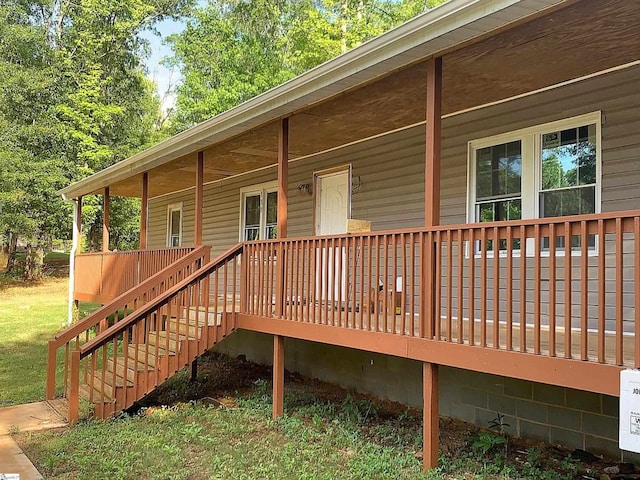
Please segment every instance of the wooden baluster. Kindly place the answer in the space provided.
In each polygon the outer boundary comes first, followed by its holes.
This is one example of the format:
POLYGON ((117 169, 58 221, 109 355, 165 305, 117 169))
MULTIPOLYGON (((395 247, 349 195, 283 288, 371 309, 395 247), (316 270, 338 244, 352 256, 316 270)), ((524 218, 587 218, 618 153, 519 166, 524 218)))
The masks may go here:
POLYGON ((480 346, 485 347, 487 346, 487 284, 487 241, 486 228, 482 227, 481 230, 481 244, 480 248, 481 260, 481 310, 480 314, 481 326, 481 333, 480 346))
POLYGON ((521 225, 520 230, 520 352, 527 352, 527 292, 526 276, 527 268, 527 246, 526 227, 521 225))
POLYGON ((79 420, 79 408, 80 404, 79 399, 80 351, 75 350, 71 352, 70 365, 70 374, 69 401, 69 413, 68 418, 70 425, 74 425, 79 420))
POLYGON ((428 312, 434 326, 432 329, 435 335, 436 340, 443 340, 441 331, 442 327, 442 254, 442 234, 441 230, 435 231, 435 247, 433 244, 429 245, 429 254, 433 253, 433 257, 435 260, 435 289, 433 293, 431 293, 434 299, 434 307, 432 312, 428 312))
POLYGON ((606 252, 604 221, 601 218, 597 223, 598 235, 598 244, 599 248, 598 255, 598 339, 598 363, 605 363, 605 340, 606 288, 606 284, 604 280, 606 277, 606 252))
POLYGON ((447 323, 445 335, 446 341, 451 342, 452 340, 452 334, 453 324, 452 320, 453 300, 453 244, 452 231, 447 229, 446 234, 446 255, 447 253, 446 266, 447 283, 446 292, 446 319, 447 323))
POLYGON ((616 286, 615 305, 616 319, 616 337, 615 342, 616 348, 616 352, 615 356, 617 365, 623 365, 624 354, 623 347, 623 294, 624 288, 623 281, 624 257, 623 242, 624 230, 622 224, 622 219, 619 217, 615 219, 616 245, 616 253, 615 257, 616 265, 616 286))
POLYGON ((469 277, 468 298, 469 302, 468 309, 469 315, 468 344, 472 346, 475 345, 475 279, 476 275, 475 268, 475 229, 471 228, 469 231, 468 250, 469 258, 469 277))
POLYGON ((464 301, 463 293, 464 283, 463 281, 464 277, 464 263, 463 240, 462 241, 463 234, 463 230, 458 228, 457 233, 458 266, 457 271, 457 309, 458 325, 457 342, 461 345, 464 341, 464 311, 463 307, 464 301))
POLYGON ((540 342, 541 324, 541 311, 540 307, 541 297, 541 244, 540 227, 537 223, 534 228, 535 245, 534 258, 534 354, 539 355, 541 350, 540 342))
POLYGON ((511 226, 506 226, 506 237, 507 247, 506 256, 507 263, 506 268, 507 272, 506 287, 506 349, 509 351, 513 350, 513 234, 511 226))
POLYGON ((556 235, 555 224, 549 224, 549 242, 550 246, 549 251, 549 354, 552 358, 556 356, 556 272, 556 257, 557 253, 556 246, 556 235))
POLYGON ((564 225, 565 233, 564 237, 565 249, 564 296, 565 294, 565 336, 564 341, 565 358, 572 358, 572 280, 572 248, 571 241, 572 237, 571 232, 571 224, 565 221, 564 225))
POLYGON ((500 244, 501 240, 498 227, 494 227, 493 230, 493 308, 493 348, 498 349, 500 348, 500 337, 499 333, 500 323, 500 306, 499 302, 500 294, 500 244))
POLYGON ((409 245, 410 250, 409 265, 410 270, 409 277, 410 284, 409 285, 409 316, 410 314, 409 323, 409 336, 415 336, 415 316, 416 312, 415 297, 415 292, 416 262, 415 248, 416 250, 415 236, 414 232, 410 232, 409 245))

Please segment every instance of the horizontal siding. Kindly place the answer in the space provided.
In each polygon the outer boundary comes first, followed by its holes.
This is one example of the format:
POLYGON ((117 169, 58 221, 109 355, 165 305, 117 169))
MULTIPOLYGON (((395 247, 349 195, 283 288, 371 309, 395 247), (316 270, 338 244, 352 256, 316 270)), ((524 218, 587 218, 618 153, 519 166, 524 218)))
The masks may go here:
MULTIPOLYGON (((467 146, 469 141, 599 110, 603 112, 602 139, 602 212, 640 208, 640 93, 636 90, 640 67, 628 69, 502 104, 444 119, 442 137, 441 220, 444 224, 465 223, 467 207, 467 146)), ((415 227, 423 224, 424 186, 424 127, 420 126, 291 163, 289 175, 289 236, 309 235, 313 233, 313 197, 299 193, 296 186, 301 183, 313 183, 313 172, 341 165, 351 165, 355 184, 361 185, 352 198, 352 218, 372 220, 374 230, 415 227)), ((215 252, 220 252, 236 243, 239 237, 240 188, 251 185, 276 180, 276 166, 236 177, 206 186, 204 194, 204 241, 214 246, 215 252)), ((169 203, 184 202, 184 245, 193 240, 193 189, 183 192, 154 199, 150 201, 149 246, 163 246, 166 241, 166 208, 169 203)))

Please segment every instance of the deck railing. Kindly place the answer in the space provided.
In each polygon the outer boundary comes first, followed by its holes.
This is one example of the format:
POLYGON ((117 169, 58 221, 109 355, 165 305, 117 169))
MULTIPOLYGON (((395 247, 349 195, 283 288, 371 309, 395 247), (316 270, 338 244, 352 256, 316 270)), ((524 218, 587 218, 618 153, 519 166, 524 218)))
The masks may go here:
POLYGON ((435 228, 252 242, 245 245, 247 289, 244 306, 248 314, 397 335, 416 336, 438 341, 616 365, 640 367, 640 336, 634 336, 640 327, 640 211, 631 211, 581 216, 492 223, 439 226, 435 228))
POLYGON ((96 252, 77 254, 75 258, 75 273, 74 296, 76 300, 105 303, 134 287, 151 276, 192 251, 195 247, 169 247, 160 249, 111 252, 96 252))
POLYGON ((210 247, 202 246, 194 249, 171 264, 152 275, 133 288, 118 296, 113 300, 59 333, 49 342, 48 350, 47 385, 46 393, 47 399, 53 399, 56 394, 56 370, 62 369, 62 391, 66 393, 69 383, 69 373, 71 353, 77 350, 84 344, 88 342, 98 333, 106 330, 111 325, 117 324, 131 312, 136 310, 165 292, 192 274, 209 261, 210 257, 210 247))
POLYGON ((80 392, 84 389, 84 397, 91 403, 107 408, 103 403, 108 403, 109 412, 96 412, 98 416, 103 418, 128 407, 206 351, 234 329, 234 325, 228 314, 239 311, 240 307, 237 287, 241 284, 239 262, 244 248, 239 244, 181 280, 98 335, 71 352, 69 372, 69 422, 74 423, 78 418, 80 392))

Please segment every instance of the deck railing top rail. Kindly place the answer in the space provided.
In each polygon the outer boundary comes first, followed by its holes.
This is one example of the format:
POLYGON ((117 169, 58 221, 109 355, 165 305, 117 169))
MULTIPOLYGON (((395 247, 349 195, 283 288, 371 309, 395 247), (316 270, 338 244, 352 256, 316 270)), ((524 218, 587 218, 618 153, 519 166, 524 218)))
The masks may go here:
POLYGON ((111 302, 102 306, 95 311, 54 336, 58 346, 63 344, 69 341, 86 330, 97 325, 101 320, 117 311, 121 309, 135 298, 142 292, 146 291, 157 284, 161 280, 176 272, 196 259, 205 257, 210 251, 210 247, 206 246, 202 246, 193 250, 185 256, 151 276, 138 285, 134 288, 123 293, 116 298, 111 302))

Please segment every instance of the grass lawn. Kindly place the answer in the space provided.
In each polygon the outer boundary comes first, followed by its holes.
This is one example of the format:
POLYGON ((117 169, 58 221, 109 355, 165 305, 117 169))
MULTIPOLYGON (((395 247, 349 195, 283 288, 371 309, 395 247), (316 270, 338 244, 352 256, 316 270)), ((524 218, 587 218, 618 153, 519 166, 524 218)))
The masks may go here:
POLYGON ((22 433, 14 437, 46 479, 260 479, 497 479, 564 480, 579 478, 585 471, 578 462, 552 449, 514 441, 506 458, 504 444, 496 441, 497 435, 451 419, 441 419, 440 469, 425 474, 421 470, 421 413, 399 405, 353 394, 317 381, 296 377, 288 378, 285 388, 285 416, 275 422, 271 418, 271 397, 268 370, 252 364, 213 356, 200 362, 198 382, 190 383, 186 371, 170 379, 157 396, 147 401, 147 406, 131 416, 125 415, 111 421, 86 421, 72 428, 40 433, 22 433), (171 407, 153 406, 171 399, 179 400, 171 407), (251 369, 258 373, 251 378, 251 369))
POLYGON ((56 332, 60 330, 67 317, 68 280, 53 278, 37 284, 27 284, 0 279, 0 406, 44 400, 47 350, 47 343, 56 332))

